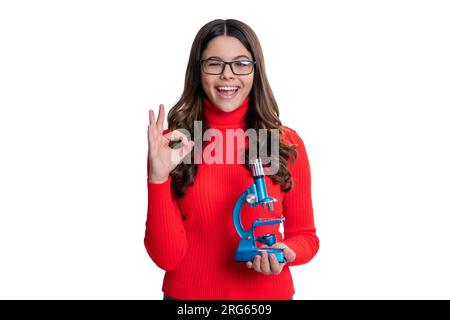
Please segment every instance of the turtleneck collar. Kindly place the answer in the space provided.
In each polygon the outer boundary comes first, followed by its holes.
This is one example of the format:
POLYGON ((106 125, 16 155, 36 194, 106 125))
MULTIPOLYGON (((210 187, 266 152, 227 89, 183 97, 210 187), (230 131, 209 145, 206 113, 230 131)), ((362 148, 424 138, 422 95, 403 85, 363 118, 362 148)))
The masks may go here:
POLYGON ((222 110, 213 104, 208 98, 204 97, 202 100, 204 108, 203 112, 204 118, 210 128, 226 129, 227 128, 244 128, 246 125, 246 118, 247 112, 249 108, 249 96, 247 96, 239 107, 234 110, 230 112, 226 112, 222 110))

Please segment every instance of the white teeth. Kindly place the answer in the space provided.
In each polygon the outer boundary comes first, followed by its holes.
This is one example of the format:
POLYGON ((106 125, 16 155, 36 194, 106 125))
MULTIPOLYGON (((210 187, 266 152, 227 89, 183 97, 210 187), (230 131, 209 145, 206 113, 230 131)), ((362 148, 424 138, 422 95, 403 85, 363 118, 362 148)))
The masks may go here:
POLYGON ((238 87, 217 87, 218 90, 223 91, 233 91, 238 90, 238 87))

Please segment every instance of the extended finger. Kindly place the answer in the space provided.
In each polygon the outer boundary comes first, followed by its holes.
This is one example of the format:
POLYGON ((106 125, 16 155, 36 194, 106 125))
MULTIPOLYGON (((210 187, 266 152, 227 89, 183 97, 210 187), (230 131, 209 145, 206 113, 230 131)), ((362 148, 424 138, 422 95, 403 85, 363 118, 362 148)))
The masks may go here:
POLYGON ((157 130, 155 124, 155 116, 153 110, 149 110, 149 117, 148 136, 148 141, 150 146, 151 141, 155 139, 156 139, 157 134, 157 130))
POLYGON ((161 132, 163 131, 164 119, 164 105, 162 104, 159 105, 159 109, 158 118, 156 124, 159 131, 161 132))
POLYGON ((154 126, 156 123, 154 111, 150 109, 149 112, 149 124, 150 126, 154 126))

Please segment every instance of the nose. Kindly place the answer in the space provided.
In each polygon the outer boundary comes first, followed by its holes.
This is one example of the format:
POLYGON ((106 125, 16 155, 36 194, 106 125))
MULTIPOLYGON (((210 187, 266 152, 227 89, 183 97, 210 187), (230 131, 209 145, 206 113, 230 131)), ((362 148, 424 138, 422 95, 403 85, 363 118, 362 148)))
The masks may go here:
POLYGON ((225 64, 224 70, 223 71, 221 75, 222 78, 233 78, 234 76, 234 75, 231 69, 231 65, 229 64, 225 64))

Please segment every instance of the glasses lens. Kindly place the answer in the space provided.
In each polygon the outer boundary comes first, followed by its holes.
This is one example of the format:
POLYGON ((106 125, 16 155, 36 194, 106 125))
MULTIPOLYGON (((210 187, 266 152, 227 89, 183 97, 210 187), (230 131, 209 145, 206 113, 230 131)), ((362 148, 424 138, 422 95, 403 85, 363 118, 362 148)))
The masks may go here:
POLYGON ((242 75, 249 74, 252 72, 253 68, 253 63, 252 61, 244 60, 239 60, 241 61, 236 61, 232 63, 232 67, 235 74, 242 75))
POLYGON ((215 60, 207 60, 203 61, 203 68, 204 72, 211 74, 219 74, 222 72, 223 66, 223 62, 215 60))

